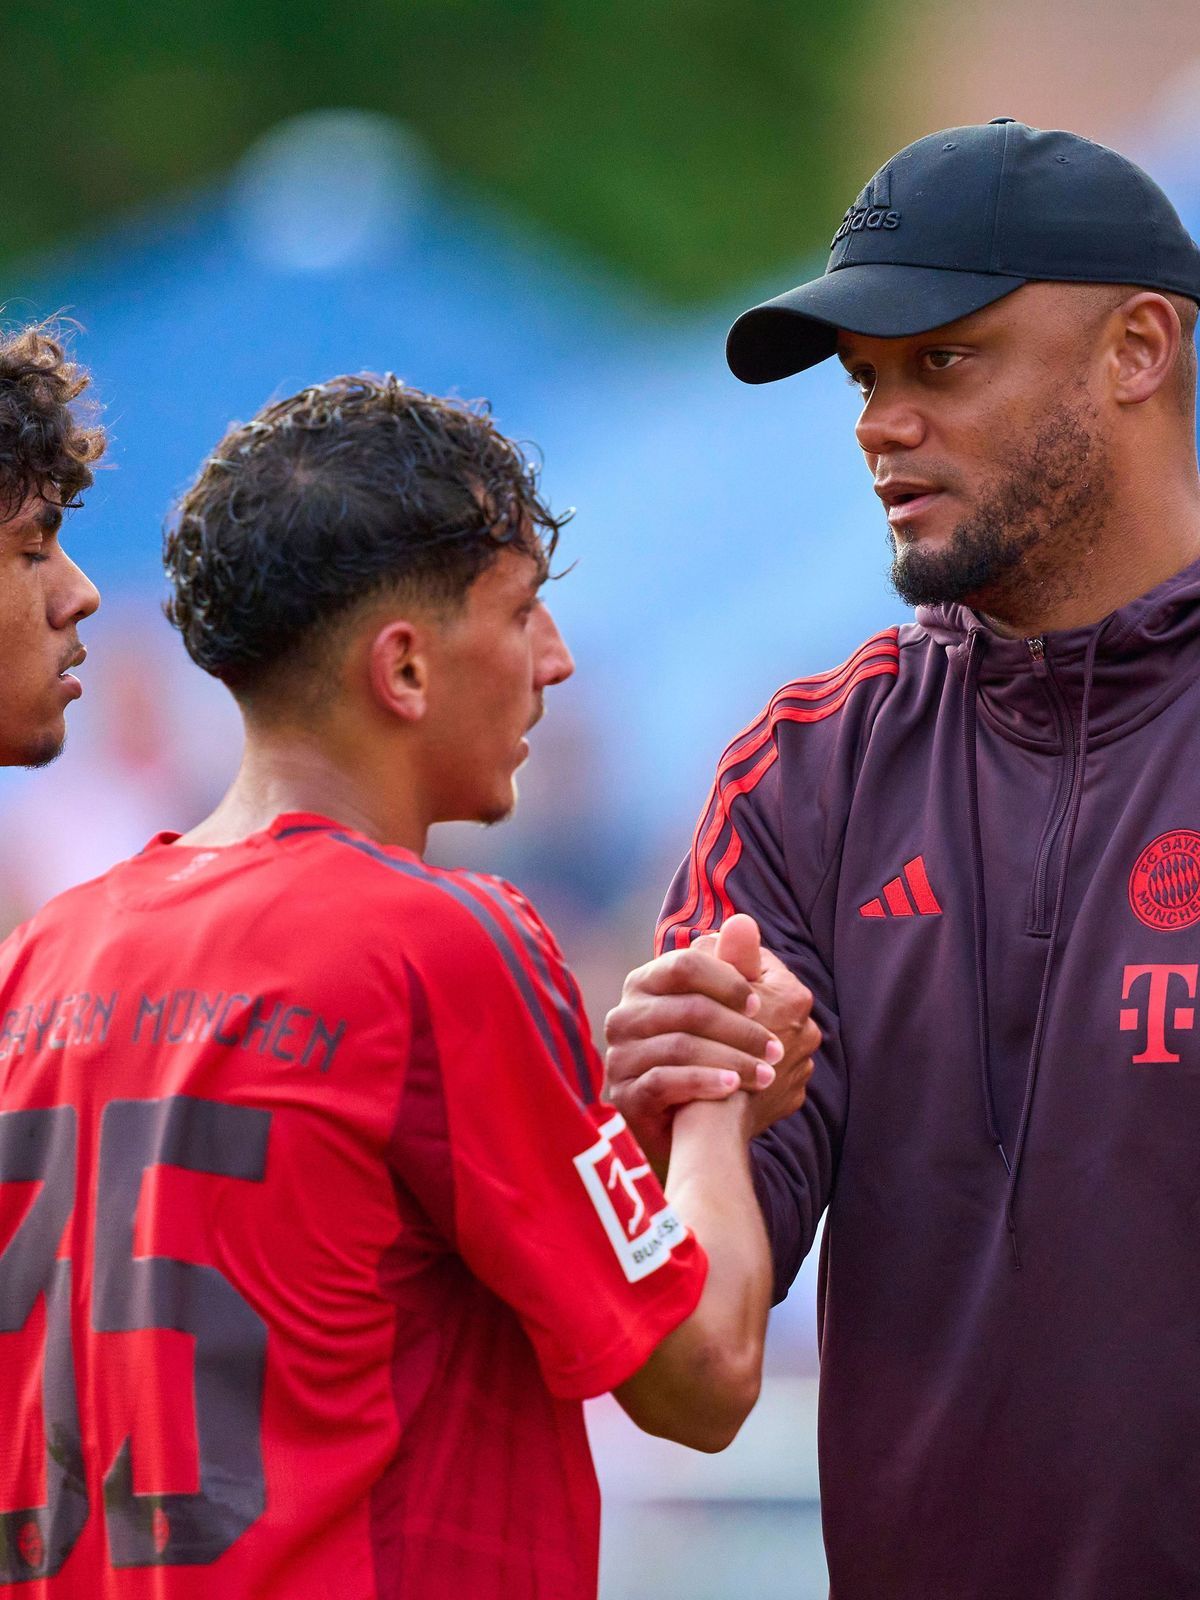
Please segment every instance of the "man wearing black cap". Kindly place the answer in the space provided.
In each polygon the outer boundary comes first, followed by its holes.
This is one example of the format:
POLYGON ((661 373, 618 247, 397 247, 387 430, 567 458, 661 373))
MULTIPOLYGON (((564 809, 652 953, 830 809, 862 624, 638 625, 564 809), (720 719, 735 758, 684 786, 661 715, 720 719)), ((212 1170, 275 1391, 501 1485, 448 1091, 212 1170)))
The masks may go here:
POLYGON ((1200 253, 1151 179, 1117 154, 1077 137, 1001 120, 931 135, 891 159, 841 220, 825 275, 743 315, 729 334, 729 365, 746 382, 771 382, 836 353, 864 398, 856 433, 890 524, 896 590, 918 607, 916 623, 877 634, 836 671, 787 685, 730 746, 661 919, 657 959, 631 976, 610 1024, 610 1092, 654 1155, 666 1150, 672 1105, 717 1090, 716 1072, 735 1065, 748 1080, 743 1018, 718 1004, 718 964, 690 943, 737 910, 754 915, 768 947, 757 1020, 788 1038, 790 1007, 810 989, 824 1040, 804 1108, 755 1141, 756 1179, 783 1297, 826 1209, 821 1285, 821 1483, 830 1572, 836 1600, 1174 1600, 1200 1590, 1200 799, 1200 486, 1195 447, 1195 349, 1200 253))

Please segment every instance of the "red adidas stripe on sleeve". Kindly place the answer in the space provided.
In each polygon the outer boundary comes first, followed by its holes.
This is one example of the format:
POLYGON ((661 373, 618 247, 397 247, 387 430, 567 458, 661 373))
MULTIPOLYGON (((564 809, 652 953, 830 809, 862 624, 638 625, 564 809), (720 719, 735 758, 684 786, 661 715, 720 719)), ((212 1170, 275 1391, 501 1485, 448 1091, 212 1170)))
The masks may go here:
POLYGON ((780 721, 814 723, 836 714, 860 684, 876 676, 897 675, 899 668, 898 629, 891 628, 871 638, 838 668, 785 685, 773 698, 763 713, 734 739, 722 757, 708 800, 695 830, 689 858, 688 892, 682 909, 662 921, 656 939, 656 953, 685 946, 693 934, 717 927, 734 910, 724 887, 741 854, 742 842, 732 822, 731 807, 735 798, 754 790, 778 757, 774 733, 780 721), (718 846, 728 830, 730 835, 719 858, 714 862, 718 846))

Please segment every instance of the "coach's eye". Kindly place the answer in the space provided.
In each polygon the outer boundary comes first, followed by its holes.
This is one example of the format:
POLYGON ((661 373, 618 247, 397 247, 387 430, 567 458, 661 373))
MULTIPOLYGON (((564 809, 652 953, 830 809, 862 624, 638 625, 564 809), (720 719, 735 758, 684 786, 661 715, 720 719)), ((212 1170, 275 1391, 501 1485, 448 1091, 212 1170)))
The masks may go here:
POLYGON ((964 358, 961 353, 948 350, 931 350, 924 353, 924 359, 931 368, 936 371, 944 371, 954 366, 964 358))
POLYGON ((864 397, 869 394, 874 378, 873 368, 864 367, 851 370, 846 373, 846 381, 864 397))

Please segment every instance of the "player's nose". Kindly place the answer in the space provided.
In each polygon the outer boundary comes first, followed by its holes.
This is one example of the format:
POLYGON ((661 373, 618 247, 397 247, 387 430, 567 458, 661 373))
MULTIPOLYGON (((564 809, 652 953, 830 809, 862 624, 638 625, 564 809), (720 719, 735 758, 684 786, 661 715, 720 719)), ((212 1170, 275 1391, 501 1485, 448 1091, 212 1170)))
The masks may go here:
POLYGON ((64 627, 83 620, 96 612, 101 603, 99 591, 86 574, 69 556, 62 552, 50 601, 51 621, 55 627, 64 627))
POLYGON ((541 605, 537 615, 538 636, 536 681, 537 687, 542 688, 563 682, 572 675, 575 669, 574 659, 548 609, 541 605))

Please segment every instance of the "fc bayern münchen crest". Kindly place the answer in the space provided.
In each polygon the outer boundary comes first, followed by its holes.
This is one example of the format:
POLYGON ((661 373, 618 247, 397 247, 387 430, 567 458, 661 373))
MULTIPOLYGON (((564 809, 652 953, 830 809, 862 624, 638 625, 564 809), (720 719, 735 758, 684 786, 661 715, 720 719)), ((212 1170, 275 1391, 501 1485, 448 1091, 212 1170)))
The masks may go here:
POLYGON ((1188 830, 1171 830, 1160 835, 1143 849, 1135 864, 1129 880, 1129 899, 1133 911, 1144 924, 1157 930, 1168 931, 1186 928, 1200 922, 1200 833, 1188 830))

